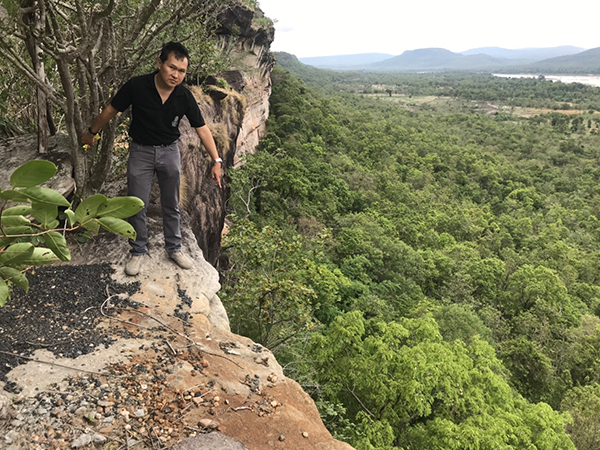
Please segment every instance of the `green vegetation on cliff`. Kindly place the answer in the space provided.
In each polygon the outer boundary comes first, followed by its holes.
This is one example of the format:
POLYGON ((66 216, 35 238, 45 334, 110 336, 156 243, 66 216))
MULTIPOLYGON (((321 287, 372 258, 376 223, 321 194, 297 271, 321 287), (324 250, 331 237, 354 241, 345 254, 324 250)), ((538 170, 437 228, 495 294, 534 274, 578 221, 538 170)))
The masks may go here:
MULTIPOLYGON (((359 449, 564 449, 597 447, 598 416, 590 413, 586 405, 596 411, 600 386, 600 225, 596 216, 600 202, 598 121, 592 113, 566 115, 556 112, 525 118, 507 112, 515 99, 581 103, 600 99, 600 89, 565 85, 563 93, 550 84, 533 97, 539 86, 528 80, 492 80, 484 77, 450 76, 441 79, 453 91, 452 103, 435 103, 419 106, 417 93, 411 104, 349 93, 359 84, 373 85, 368 76, 322 72, 321 85, 336 89, 316 90, 279 67, 273 73, 272 113, 267 133, 256 154, 232 174, 232 224, 225 241, 231 264, 225 274, 224 297, 234 329, 274 349, 289 375, 297 379, 315 399, 330 430, 359 449), (492 100, 498 101, 499 113, 493 116, 469 108, 470 102, 492 100)), ((437 76, 387 78, 387 83, 428 96, 441 80, 437 76)), ((304 70, 310 84, 318 83, 318 72, 304 70)))

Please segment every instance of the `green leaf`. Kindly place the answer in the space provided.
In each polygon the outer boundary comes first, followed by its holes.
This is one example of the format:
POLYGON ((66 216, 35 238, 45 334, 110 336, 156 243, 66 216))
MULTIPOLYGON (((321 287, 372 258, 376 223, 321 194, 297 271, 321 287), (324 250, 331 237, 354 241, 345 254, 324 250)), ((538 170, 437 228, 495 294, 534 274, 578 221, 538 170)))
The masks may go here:
POLYGON ((134 239, 136 238, 136 233, 132 226, 127 222, 121 219, 110 217, 102 217, 97 220, 103 228, 110 232, 127 238, 134 239))
POLYGON ((0 279, 0 307, 2 307, 7 303, 5 302, 9 299, 10 293, 8 286, 4 280, 0 279))
POLYGON ((35 232, 31 227, 27 226, 14 226, 12 227, 7 227, 3 230, 6 235, 10 237, 11 236, 17 236, 34 234, 35 232))
POLYGON ((36 202, 69 207, 70 203, 59 193, 51 189, 35 186, 33 187, 29 187, 20 191, 26 196, 33 201, 36 202))
POLYGON ((144 204, 142 200, 136 197, 130 197, 118 197, 107 200, 109 201, 99 209, 97 215, 100 217, 110 216, 111 217, 122 219, 130 217, 136 214, 144 208, 144 204))
POLYGON ((4 200, 9 200, 15 202, 29 202, 29 198, 21 193, 21 191, 11 190, 5 190, 0 193, 0 198, 4 200))
POLYGON ((107 203, 108 199, 105 195, 97 194, 83 200, 76 210, 75 213, 75 222, 83 224, 91 219, 96 217, 99 209, 100 208, 107 203))
POLYGON ((54 176, 58 167, 49 161, 39 160, 35 160, 24 164, 13 172, 10 178, 11 187, 24 187, 26 188, 36 186, 45 182, 54 176))
POLYGON ((75 218, 75 213, 69 208, 64 211, 65 215, 66 215, 68 220, 69 226, 74 227, 72 226, 76 223, 75 218))
POLYGON ((62 234, 55 232, 51 232, 44 235, 44 240, 46 244, 54 253, 61 261, 70 261, 71 257, 70 251, 68 250, 66 241, 62 234))
POLYGON ((8 208, 2 212, 2 216, 16 216, 20 215, 25 216, 31 214, 32 210, 31 206, 25 205, 18 205, 20 206, 16 206, 9 208, 8 208))
POLYGON ((47 229, 51 229, 55 227, 50 225, 59 224, 56 220, 58 213, 58 207, 55 205, 43 203, 36 202, 32 202, 32 213, 34 217, 43 227, 47 229))
POLYGON ((11 215, 7 216, 3 216, 0 220, 0 224, 5 227, 11 227, 24 225, 30 223, 31 223, 31 221, 23 216, 17 215, 11 215))
POLYGON ((5 280, 13 283, 18 286, 22 289, 27 293, 29 288, 29 283, 27 277, 20 271, 10 267, 0 267, 0 276, 4 278, 5 280))
POLYGON ((98 232, 100 228, 100 225, 97 219, 93 219, 81 225, 85 228, 85 229, 94 233, 98 232))
POLYGON ((24 260, 19 261, 19 265, 26 266, 31 266, 29 265, 37 266, 47 264, 49 264, 58 260, 58 258, 51 249, 43 248, 34 248, 32 254, 24 260))
POLYGON ((11 266, 16 264, 20 264, 24 260, 28 258, 33 254, 35 247, 30 243, 16 243, 18 244, 13 244, 6 248, 4 252, 0 253, 0 265, 7 265, 11 266))
POLYGON ((89 231, 84 231, 76 235, 75 239, 79 242, 81 243, 85 243, 89 241, 89 240, 93 238, 93 234, 89 231))

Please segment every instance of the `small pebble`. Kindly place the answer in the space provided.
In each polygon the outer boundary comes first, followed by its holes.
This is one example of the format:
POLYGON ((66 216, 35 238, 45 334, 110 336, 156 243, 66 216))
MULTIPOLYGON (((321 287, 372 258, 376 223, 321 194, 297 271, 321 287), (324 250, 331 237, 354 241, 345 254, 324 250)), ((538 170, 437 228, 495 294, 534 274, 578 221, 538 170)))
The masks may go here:
POLYGON ((198 423, 199 426, 203 428, 209 428, 213 429, 218 427, 220 425, 215 420, 207 418, 203 418, 205 419, 201 419, 198 423))
POLYGON ((106 442, 107 440, 108 439, 104 436, 98 433, 95 433, 92 437, 92 442, 96 444, 100 444, 106 442))
POLYGON ((15 430, 10 430, 4 437, 5 443, 10 444, 12 444, 14 440, 18 437, 19 433, 15 430))
POLYGON ((92 436, 88 434, 83 434, 80 436, 71 443, 71 448, 77 448, 84 447, 92 443, 92 436))

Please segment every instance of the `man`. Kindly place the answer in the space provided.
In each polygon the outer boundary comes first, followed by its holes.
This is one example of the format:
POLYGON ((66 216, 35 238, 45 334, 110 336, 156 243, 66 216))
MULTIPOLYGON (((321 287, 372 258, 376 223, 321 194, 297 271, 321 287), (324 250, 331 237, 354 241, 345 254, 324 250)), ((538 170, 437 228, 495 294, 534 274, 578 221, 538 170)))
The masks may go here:
POLYGON ((157 61, 158 70, 151 74, 132 78, 117 92, 110 104, 102 111, 82 137, 83 144, 92 145, 100 130, 119 113, 132 106, 132 120, 129 131, 131 139, 127 171, 128 195, 139 197, 145 204, 145 208, 129 220, 137 234, 136 241, 130 240, 131 258, 124 269, 127 275, 134 276, 138 274, 147 251, 148 237, 146 223, 146 215, 153 176, 156 172, 160 189, 165 247, 171 259, 183 269, 191 269, 192 261, 181 253, 181 240, 179 198, 181 163, 177 142, 180 136, 179 124, 182 117, 186 116, 213 160, 212 176, 221 188, 221 163, 212 134, 204 122, 196 101, 191 92, 180 84, 184 81, 189 62, 188 50, 181 43, 169 42, 163 48, 157 61))

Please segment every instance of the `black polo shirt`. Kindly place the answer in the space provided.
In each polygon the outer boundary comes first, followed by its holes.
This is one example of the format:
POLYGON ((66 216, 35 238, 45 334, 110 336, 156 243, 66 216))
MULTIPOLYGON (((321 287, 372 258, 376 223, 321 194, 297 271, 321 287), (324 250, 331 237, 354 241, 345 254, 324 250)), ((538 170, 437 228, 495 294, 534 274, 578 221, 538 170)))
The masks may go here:
POLYGON ((123 113, 131 104, 132 108, 132 121, 129 130, 129 134, 134 141, 143 145, 165 145, 173 143, 180 137, 179 124, 182 117, 186 115, 192 127, 202 127, 205 123, 197 103, 191 92, 182 85, 177 85, 164 105, 155 85, 154 77, 157 72, 132 78, 119 90, 111 102, 112 107, 123 113))

